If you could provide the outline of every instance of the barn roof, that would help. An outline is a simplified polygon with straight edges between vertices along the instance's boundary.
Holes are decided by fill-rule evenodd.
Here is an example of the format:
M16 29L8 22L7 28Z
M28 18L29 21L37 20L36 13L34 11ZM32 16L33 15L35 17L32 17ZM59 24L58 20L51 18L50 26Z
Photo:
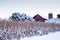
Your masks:
M34 21L43 21L43 23L46 19L41 16L38 14L36 15L32 18L36 20Z

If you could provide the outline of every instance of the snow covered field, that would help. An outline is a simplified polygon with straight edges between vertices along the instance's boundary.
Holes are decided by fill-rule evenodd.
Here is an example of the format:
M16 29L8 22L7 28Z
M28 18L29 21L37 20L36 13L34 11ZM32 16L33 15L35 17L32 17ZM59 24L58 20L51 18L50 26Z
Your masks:
M20 39L22 40L60 40L60 32L57 32L53 33L49 33L48 35L38 36L40 35L36 36L29 37L23 38Z

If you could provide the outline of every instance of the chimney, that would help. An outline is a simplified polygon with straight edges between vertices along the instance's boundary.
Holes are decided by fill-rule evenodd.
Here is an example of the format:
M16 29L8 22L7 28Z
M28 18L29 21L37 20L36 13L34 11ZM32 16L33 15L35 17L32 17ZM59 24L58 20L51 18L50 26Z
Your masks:
M49 13L48 16L49 19L53 18L53 13Z

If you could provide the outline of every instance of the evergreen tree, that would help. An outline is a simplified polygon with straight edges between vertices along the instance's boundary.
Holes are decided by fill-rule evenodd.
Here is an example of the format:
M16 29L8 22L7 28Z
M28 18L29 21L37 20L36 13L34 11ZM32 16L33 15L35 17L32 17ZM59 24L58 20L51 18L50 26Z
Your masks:
M21 18L21 14L18 12L16 12L12 14L13 15L9 17L10 19L15 20L20 20Z
M14 12L9 18L14 21L20 21L20 20L24 21L29 20L27 21L32 21L32 19L29 15L28 17L25 13L20 14L19 12Z
M58 18L60 19L60 14L58 14L57 17Z

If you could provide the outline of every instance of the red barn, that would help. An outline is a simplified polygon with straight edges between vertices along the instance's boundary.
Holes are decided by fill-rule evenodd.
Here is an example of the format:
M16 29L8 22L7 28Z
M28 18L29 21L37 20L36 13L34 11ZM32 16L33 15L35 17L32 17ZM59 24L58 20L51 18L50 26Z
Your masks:
M36 20L34 21L39 21L44 22L46 19L42 17L38 14L36 15L32 18Z

